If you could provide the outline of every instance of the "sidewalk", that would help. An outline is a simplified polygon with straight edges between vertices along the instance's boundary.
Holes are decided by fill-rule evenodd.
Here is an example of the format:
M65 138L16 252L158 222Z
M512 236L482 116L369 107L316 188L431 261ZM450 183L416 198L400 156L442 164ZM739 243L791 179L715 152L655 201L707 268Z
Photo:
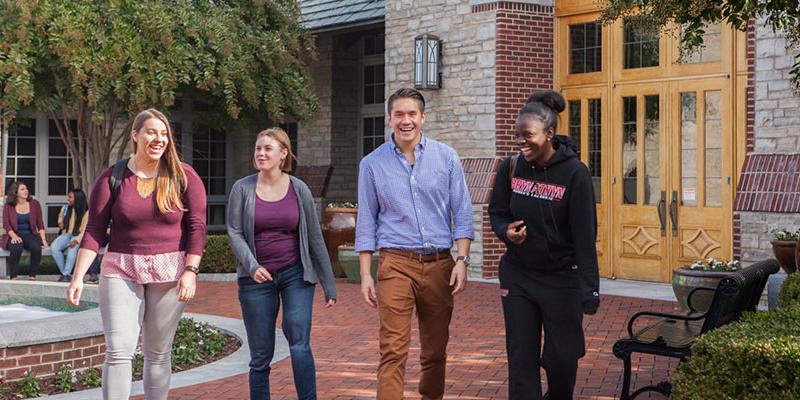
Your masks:
M378 362L377 313L362 301L358 285L337 280L338 304L332 309L322 309L318 289L311 344L316 358L318 399L374 399L376 384L375 370ZM465 292L457 297L451 329L445 399L507 399L507 373L503 321L499 297L499 285L492 283L470 282ZM646 297L669 298L666 285L604 280L601 285L602 303L598 314L584 319L588 353L580 362L575 397L579 399L611 399L619 396L622 363L611 352L612 344L625 333L627 318L639 310L676 311L677 302L610 295L627 292ZM235 282L200 282L198 298L188 307L187 312L211 314L241 319ZM236 400L247 399L247 373L230 378L172 390L170 399L191 399ZM674 360L642 356L634 365L634 387L665 379L677 364ZM270 383L272 399L296 399L289 358L273 364ZM406 399L418 399L416 389L420 374L418 333L415 327L406 374Z

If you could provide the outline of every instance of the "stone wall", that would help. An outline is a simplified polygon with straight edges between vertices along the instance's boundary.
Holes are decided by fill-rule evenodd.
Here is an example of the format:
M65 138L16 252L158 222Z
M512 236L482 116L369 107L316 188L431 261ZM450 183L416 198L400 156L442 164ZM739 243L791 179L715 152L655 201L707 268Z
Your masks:
M462 158L494 157L495 151L495 11L474 13L469 1L435 0L428 1L410 0L385 0L386 12L385 24L386 42L385 64L387 97L400 87L414 87L414 37L426 33L438 36L442 41L442 56L441 60L442 88L437 90L425 90L427 118L423 131L426 135L453 146Z
M358 146L359 136L359 97L360 83L359 74L360 70L359 57L361 52L360 41L352 41L349 35L342 35L334 38L333 52L335 56L333 61L331 86L333 95L331 104L332 108L330 140L330 155L333 169L326 199L328 201L357 201Z
M318 109L311 119L298 125L298 157L300 165L331 165L331 159L330 149L331 131L332 105L333 41L333 36L329 33L321 33L316 36L316 42L317 56L316 60L309 61L311 77L313 81L314 91L317 97Z
M755 61L753 100L754 119L749 121L748 154L737 193L737 200L734 215L734 256L746 263L751 263L772 256L770 241L772 229L785 229L794 230L800 228L800 214L797 206L787 207L786 200L774 201L780 193L782 199L788 197L792 203L800 202L800 196L786 195L787 191L798 193L800 184L786 184L787 179L770 179L759 182L757 188L761 195L748 197L747 187L752 186L744 177L751 173L773 172L778 175L797 171L781 171L779 163L789 155L800 153L800 115L796 112L800 106L800 98L792 91L789 74L795 55L785 50L786 39L783 33L776 33L761 20L755 22L749 57ZM760 163L749 161L754 157L759 157Z

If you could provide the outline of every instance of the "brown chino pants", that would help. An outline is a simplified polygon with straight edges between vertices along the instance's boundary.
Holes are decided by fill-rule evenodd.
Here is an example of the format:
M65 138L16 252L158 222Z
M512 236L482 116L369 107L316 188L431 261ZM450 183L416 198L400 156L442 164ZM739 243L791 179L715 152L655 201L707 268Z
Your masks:
M398 400L403 398L405 368L411 337L412 312L416 306L419 326L421 354L420 355L421 374L419 392L424 400L442 399L444 391L446 358L446 349L449 337L449 328L453 307L452 287L448 284L455 263L449 253L440 253L430 261L391 252L381 251L376 285L380 326L379 340L381 357L378 373L377 400Z

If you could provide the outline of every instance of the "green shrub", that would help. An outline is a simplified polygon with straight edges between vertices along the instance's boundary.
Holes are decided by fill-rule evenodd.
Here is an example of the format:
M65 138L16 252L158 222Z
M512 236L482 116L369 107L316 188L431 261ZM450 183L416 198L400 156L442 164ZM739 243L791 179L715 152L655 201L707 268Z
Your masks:
M102 382L100 376L95 368L89 368L84 371L81 381L83 384L92 387L97 387L101 386Z
M780 307L784 307L800 301L800 273L795 273L793 274L789 274L782 284L778 299L778 304Z
M701 336L692 347L692 356L685 362L680 364L673 378L672 399L683 400L727 399L748 400L800 399L800 306L781 307L765 312L747 313L739 323L734 323Z
M40 393L40 387L36 377L36 373L31 370L27 370L23 375L22 383L19 390L19 394L24 398L33 397L38 397Z
M56 373L56 385L59 389L60 392L65 393L71 392L74 384L77 380L76 374L71 365L69 364L64 364Z
M201 271L204 273L208 272L213 273L227 273L236 272L236 259L230 246L229 237L226 235L208 235L205 250L201 264Z

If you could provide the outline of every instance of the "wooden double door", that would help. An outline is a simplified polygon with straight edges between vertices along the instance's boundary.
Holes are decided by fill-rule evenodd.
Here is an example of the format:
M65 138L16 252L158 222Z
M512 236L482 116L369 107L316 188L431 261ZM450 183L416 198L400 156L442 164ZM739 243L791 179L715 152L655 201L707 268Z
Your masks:
M602 275L629 279L666 282L670 280L672 268L708 257L730 258L732 251L732 175L734 162L730 83L727 77L630 84L564 90L568 117L563 132L579 142L581 159L589 166L595 188L598 219L598 255Z

